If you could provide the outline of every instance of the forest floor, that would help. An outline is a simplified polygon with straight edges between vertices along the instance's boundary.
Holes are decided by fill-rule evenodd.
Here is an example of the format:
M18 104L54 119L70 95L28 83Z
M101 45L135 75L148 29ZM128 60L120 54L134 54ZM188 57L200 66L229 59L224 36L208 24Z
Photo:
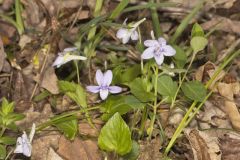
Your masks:
M0 0L0 128L0 159L66 160L113 160L117 159L126 160L159 160L163 159L182 160L237 160L240 156L240 83L240 1L236 0L153 0L147 1L141 0L11 0Z

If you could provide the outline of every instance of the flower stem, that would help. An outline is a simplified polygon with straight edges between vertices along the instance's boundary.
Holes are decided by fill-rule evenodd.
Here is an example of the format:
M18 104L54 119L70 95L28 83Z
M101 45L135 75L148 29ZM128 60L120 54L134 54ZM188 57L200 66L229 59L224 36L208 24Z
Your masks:
M185 79L188 72L196 56L196 53L193 53L193 55L187 69L182 78L179 82L179 85L173 99L170 107L171 108L174 106L178 93L179 92L183 82L184 82L184 78Z
M154 70L155 76L154 89L154 93L155 99L153 109L153 116L151 120L149 131L148 137L149 139L151 138L154 125L155 119L156 119L157 105L158 107L157 100L157 93L158 79L158 66L156 66L156 68Z

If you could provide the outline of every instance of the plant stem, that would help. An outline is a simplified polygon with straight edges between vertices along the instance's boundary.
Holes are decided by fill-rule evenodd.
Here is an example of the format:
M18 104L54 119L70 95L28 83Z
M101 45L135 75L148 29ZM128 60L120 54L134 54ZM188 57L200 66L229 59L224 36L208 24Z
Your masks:
M147 106L144 106L144 110L142 116L140 128L139 133L139 137L140 139L144 131L145 125L145 124L147 117L148 111Z
M154 123L156 118L157 106L158 106L157 101L157 93L158 79L158 67L157 65L154 71L155 75L154 89L154 93L155 99L153 109L153 117L152 117L150 125L148 138L151 139L152 133L154 127Z
M84 113L88 111L95 110L101 108L98 106L95 107L83 109L76 111L70 112L57 117L57 118L49 120L49 121L43 123L36 127L36 131L39 131L45 128L46 128L56 121L61 119L67 117L80 113Z
M184 81L189 70L196 56L196 53L193 53L193 55L187 69L182 78L179 82L179 85L173 99L170 107L171 108L174 106L178 93L179 92L183 82Z
M77 79L79 85L80 83L80 77L79 70L78 61L74 61L75 66L77 71Z

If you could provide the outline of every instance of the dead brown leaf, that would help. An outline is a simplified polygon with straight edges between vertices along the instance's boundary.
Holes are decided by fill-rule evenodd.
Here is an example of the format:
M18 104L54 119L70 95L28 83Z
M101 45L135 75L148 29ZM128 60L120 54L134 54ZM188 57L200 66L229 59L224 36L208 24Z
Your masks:
M49 151L47 157L47 159L45 160L63 160L52 148L51 146L49 149Z
M214 74L218 67L213 63L209 61L210 62L205 63L203 66L199 67L197 71L196 70L195 78L196 80L206 83ZM225 73L224 71L221 71L218 76L217 76L209 87L211 89L214 91L218 91L214 87L217 81L218 81L224 77Z
M147 141L143 141L139 142L140 144L140 150L138 160L159 160L163 158L163 156L161 152L160 151L160 150L162 146L162 145L161 141L159 137L156 138L151 140L151 142Z
M209 129L213 126L220 128L230 128L231 130L231 125L226 114L223 110L219 109L222 107L218 107L213 104L212 101L206 101L204 106L204 110L199 113L197 117L198 119L198 123L202 130L203 129Z
M1 72L5 62L6 54L4 50L3 43L1 37L0 38L0 72Z
M32 155L31 159L36 160L46 160L48 158L49 154L49 149L50 147L57 148L60 137L61 136L59 132L53 131L49 131L51 132L41 132L41 133L36 135L33 141L32 148Z
M224 17L216 16L211 19L211 20L206 22L200 25L202 26L204 30L209 30L214 27L216 26L216 30L219 30L231 33L234 33L240 35L240 28L237 26L240 26L240 21L237 21L226 18Z
M58 85L57 81L58 83L58 79L55 73L55 71L53 67L48 67L48 68L45 72L42 80L40 86L44 88L53 94L58 94L59 92Z
M92 140L88 139L89 140L83 140L77 137L72 141L67 140L64 136L61 136L60 140L59 141L59 147L57 151L57 153L67 160L80 160L78 159L85 160L98 160L102 159L102 156L99 150L97 145L97 141Z
M201 131L200 131L193 129L186 129L185 133L192 147L192 148L194 155L194 160L221 160L221 154L218 142L217 137L213 137Z
M221 145L220 146L222 153L222 159L225 160L238 160L240 156L240 141L239 137L238 139L230 137L229 135L226 135L222 137L219 140Z
M95 124L96 129L91 127L89 124L89 123L81 121L78 125L79 129L79 134L86 136L94 137L98 137L100 130L103 124L104 124L103 121L95 119L94 121L93 119L93 123Z
M233 101L234 99L234 94L238 94L239 92L239 84L238 82L236 83L228 83L230 84L224 83L218 83L217 87L220 94L221 95L226 98L225 103L224 101L225 106L224 110L228 115L234 129L240 131L240 114L236 105Z

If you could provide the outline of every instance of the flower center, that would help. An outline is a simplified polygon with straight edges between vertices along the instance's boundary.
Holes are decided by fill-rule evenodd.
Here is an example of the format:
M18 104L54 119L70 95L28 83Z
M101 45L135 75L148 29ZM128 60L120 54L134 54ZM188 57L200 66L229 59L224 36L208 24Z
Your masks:
M100 89L104 90L108 90L109 86L101 86Z
M155 56L160 56L162 53L163 52L165 51L164 48L163 48L160 46L159 46L155 48L154 53Z

